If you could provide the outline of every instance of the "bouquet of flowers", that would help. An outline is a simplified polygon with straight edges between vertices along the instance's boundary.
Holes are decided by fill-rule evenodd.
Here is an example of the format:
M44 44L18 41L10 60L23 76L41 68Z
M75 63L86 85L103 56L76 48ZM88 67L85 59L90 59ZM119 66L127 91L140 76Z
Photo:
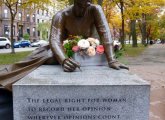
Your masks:
M63 46L67 56L70 57L71 57L75 54L73 53L78 53L83 56L84 55L86 55L91 56L91 57L96 55L96 53L98 54L102 54L104 53L104 49L103 45L100 45L100 41L98 39L92 38L83 39L83 37L81 36L69 36L69 38L67 40L63 41Z

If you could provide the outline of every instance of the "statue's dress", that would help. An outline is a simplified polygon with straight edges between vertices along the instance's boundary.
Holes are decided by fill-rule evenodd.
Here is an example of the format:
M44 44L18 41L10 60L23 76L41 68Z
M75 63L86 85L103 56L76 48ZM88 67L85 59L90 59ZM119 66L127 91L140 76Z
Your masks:
M106 45L107 44L112 44L112 41L110 31L105 17L103 11L101 7L97 5L90 5L92 6L88 7L83 17L75 17L74 13L73 12L73 6L71 6L59 12L53 17L49 41L50 41L50 45L45 46L37 49L30 55L24 60L9 66L9 68L6 68L0 71L0 85L4 86L7 90L12 90L12 84L31 72L41 65L46 63L50 63L52 59L56 64L57 62L61 64L65 57L64 55L64 51L62 45L63 41L70 35L80 35L87 38L88 37L96 37L96 35L99 35L99 37L102 43ZM106 48L105 51L107 53L112 53L108 51L110 50L109 49ZM107 59L108 59L109 55L106 55Z

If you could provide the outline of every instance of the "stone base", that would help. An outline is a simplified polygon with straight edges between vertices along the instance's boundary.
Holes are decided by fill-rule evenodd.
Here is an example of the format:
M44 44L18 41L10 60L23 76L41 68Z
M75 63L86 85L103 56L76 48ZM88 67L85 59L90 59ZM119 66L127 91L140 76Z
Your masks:
M103 66L108 65L105 55L106 54L96 54L95 56L91 57L87 55L82 56L78 53L75 53L73 57L74 60L80 63L81 66Z
M0 120L13 120L13 111L12 96L12 92L10 92L6 90L0 86Z
M13 85L14 116L14 120L149 120L149 101L150 85L137 76L130 73L126 70L122 70L118 71L117 70L113 70L105 66L99 67L82 67L82 72L78 71L71 73L67 73L63 72L60 66L42 66L18 82Z

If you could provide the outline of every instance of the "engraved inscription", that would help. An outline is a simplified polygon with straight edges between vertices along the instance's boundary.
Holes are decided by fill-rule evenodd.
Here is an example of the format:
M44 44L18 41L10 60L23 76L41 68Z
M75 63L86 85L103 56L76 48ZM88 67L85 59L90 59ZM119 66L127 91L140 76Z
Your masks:
M26 119L31 120L116 120L121 119L121 114L118 112L117 111L115 115L113 111L119 108L115 108L114 104L119 104L124 105L127 101L127 99L125 98L42 98L44 99L38 98L26 98L27 104L28 102L29 107L25 108L28 113L26 117ZM38 113L36 114L34 116L34 113ZM121 110L120 110L121 112L123 111Z

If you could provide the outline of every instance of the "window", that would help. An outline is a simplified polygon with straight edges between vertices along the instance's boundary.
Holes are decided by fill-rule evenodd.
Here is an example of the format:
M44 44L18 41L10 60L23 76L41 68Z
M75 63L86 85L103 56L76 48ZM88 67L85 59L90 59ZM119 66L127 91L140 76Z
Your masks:
M37 28L33 27L33 37L35 37L35 33L36 29Z
M4 17L7 18L8 16L8 10L6 8L4 11Z
M44 15L44 10L42 10L42 15Z
M21 25L18 26L19 37L23 37L23 26Z
M30 22L30 16L31 15L27 14L27 18L26 16L28 22Z
M19 20L22 20L22 14L23 13L19 12L18 17Z
M18 0L18 5L20 6L22 2L21 0Z
M27 27L27 32L30 36L30 29L31 28Z
M38 37L40 37L40 31L38 31Z
M47 12L46 10L46 16L50 15L49 14L48 10Z
M35 22L35 14L33 14L33 22Z
M9 35L9 29L8 25L4 25L4 33L5 35Z
M37 11L37 14L39 14L39 8Z
M0 41L6 41L6 39L2 38L0 38Z
M38 18L37 21L38 24L40 22Z
M15 24L13 27L13 35L15 36L16 35L15 32Z

